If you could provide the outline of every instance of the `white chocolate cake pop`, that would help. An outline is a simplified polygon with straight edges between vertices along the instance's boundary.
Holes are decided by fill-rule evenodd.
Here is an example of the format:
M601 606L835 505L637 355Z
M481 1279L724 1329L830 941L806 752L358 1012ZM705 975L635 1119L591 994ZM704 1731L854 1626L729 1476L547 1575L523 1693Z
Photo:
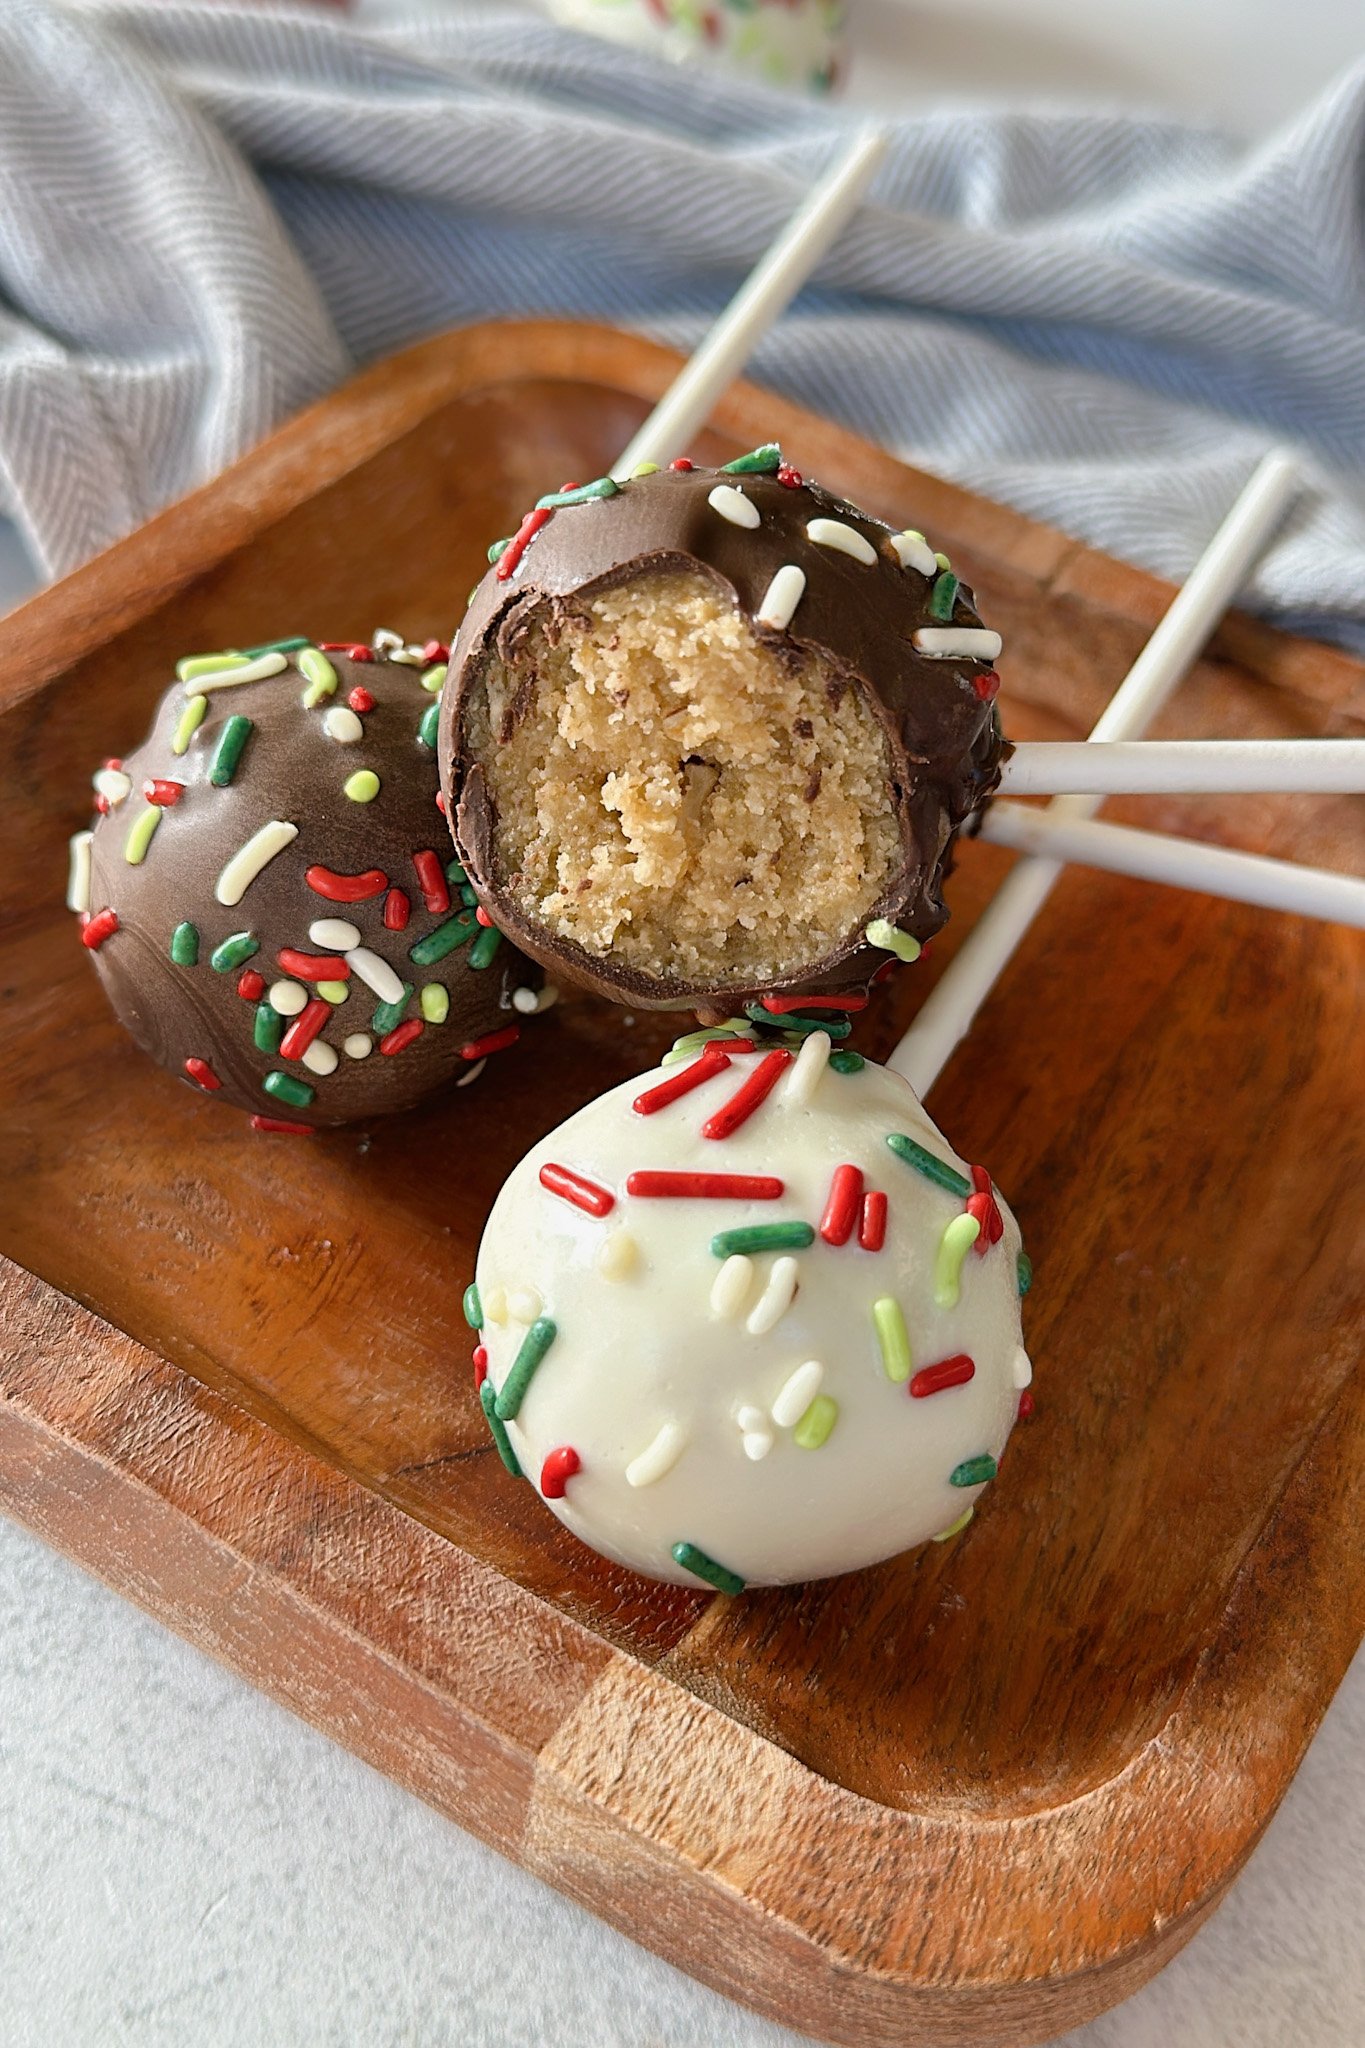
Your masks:
M507 1178L485 1228L465 1315L480 1334L475 1360L481 1400L505 1464L535 1484L556 1515L591 1548L648 1576L736 1593L748 1585L793 1583L857 1569L964 1526L997 1466L1032 1373L1021 1339L1020 1298L1031 1275L1016 1223L983 1170L958 1161L903 1079L832 1045L818 1028L793 1047L724 1034L591 1102L533 1148Z

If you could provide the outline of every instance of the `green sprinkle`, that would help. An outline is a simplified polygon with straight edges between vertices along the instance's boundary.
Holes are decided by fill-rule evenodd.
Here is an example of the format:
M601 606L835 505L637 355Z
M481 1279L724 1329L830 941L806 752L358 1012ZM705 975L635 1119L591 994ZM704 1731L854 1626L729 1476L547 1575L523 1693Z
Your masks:
M253 1030L253 1040L257 1049L272 1055L278 1052L285 1029L285 1018L266 1001L261 1001L256 1006Z
M224 651L181 658L176 665L176 676L182 682L191 681L204 674L239 668L248 665L248 655L237 651Z
M466 871L459 859L455 858L447 862L444 872L448 882L454 884L463 884L467 879Z
M358 803L370 803L378 794L381 786L379 777L371 769L362 769L352 774L343 785L344 794L351 800Z
M712 1236L710 1247L713 1256L723 1259L737 1253L750 1254L758 1252L806 1249L814 1242L814 1228L801 1220L739 1227Z
M935 621L951 623L959 584L957 577L944 565L929 594L928 616Z
M1021 1298L1027 1294L1031 1288L1033 1277L1033 1262L1026 1252L1021 1250L1018 1255L1016 1264L1018 1292Z
M748 1020L742 1018L729 1020L720 1025L699 1030L676 1039L660 1064L667 1066L678 1063L708 1043L736 1036L747 1036L749 1032Z
M171 752L178 757L184 755L194 733L205 717L208 707L207 695L197 694L188 700L180 716L171 743Z
M253 728L253 721L239 714L230 717L224 726L210 773L210 783L216 787L226 787L231 783Z
M335 1006L339 1006L347 1000L350 992L349 982L334 980L318 981L315 986L318 996Z
M975 1216L963 1214L953 1218L945 1228L936 1257L934 1276L934 1297L937 1305L946 1308L956 1307L959 1301L961 1272L964 1260L980 1233L981 1225Z
M960 1516L948 1527L930 1539L936 1543L945 1542L960 1533L972 1521L975 1511L975 1504L969 1504Z
M248 660L273 652L288 654L309 647L311 643L308 636L296 635L261 644L244 651Z
M226 938L215 948L210 957L210 965L216 972L227 973L238 967L260 950L260 942L251 931L241 931Z
M864 932L865 941L870 945L891 952L905 964L917 960L922 950L920 942L912 935L894 926L886 919L875 919L869 923Z
M309 685L301 698L305 708L314 708L336 692L338 681L336 670L325 654L315 647L307 645L298 653L297 667Z
M494 926L482 927L479 935L471 949L469 957L469 965L471 969L480 970L487 968L491 963L501 943L502 933Z
M183 921L174 928L169 947L169 957L173 963L182 966L192 967L198 965L199 947L199 931L193 923Z
M468 1326L475 1331L481 1330L484 1320L480 1294L476 1283L471 1282L465 1291L463 1298L463 1313Z
M645 461L635 465L631 473L632 480L641 478L645 476L659 472L661 465L649 461Z
M961 1462L951 1473L949 1483L955 1487L963 1488L986 1483L995 1477L998 1469L996 1461L991 1455L984 1453Z
M923 1146L904 1134L892 1133L887 1136L886 1143L896 1156L923 1177L951 1193L964 1199L973 1194L972 1183L954 1168L941 1160Z
M807 1017L791 1013L777 1014L765 1010L760 1002L745 1006L745 1016L754 1022L775 1031L789 1031L803 1036L819 1031L834 1039L841 1039L851 1034L851 1021L834 1019L826 1015Z
M487 560L491 566L497 562L510 545L512 536L507 536L491 544L487 552ZM471 592L471 602L475 592Z
M381 1005L374 1011L371 1021L371 1029L382 1037L397 1027L402 1018L408 1002L414 992L414 985L404 982L402 997L396 1001Z
M478 904L477 892L466 880L460 884L460 896L465 905L472 909L476 909Z
M795 1427L792 1440L802 1449L815 1450L823 1446L831 1434L838 1419L838 1404L829 1396L822 1394L816 1396Z
M886 1377L895 1384L903 1384L909 1379L913 1363L908 1333L899 1303L893 1297L881 1297L873 1303L872 1316Z
M510 1441L505 1425L496 1413L496 1399L491 1382L485 1379L480 1388L480 1401L496 1447L502 1462L511 1476L518 1479L524 1476Z
M548 1318L541 1317L531 1324L496 1399L495 1411L499 1420L505 1422L517 1416L533 1378L557 1335L556 1324Z
M161 821L161 807L149 803L134 819L126 836L124 847L124 858L129 865L140 865L144 860L151 841Z
M438 926L411 947L409 956L413 963L421 967L432 966L460 946L468 942L481 928L472 916L456 915Z
M618 494L620 487L612 477L604 476L588 484L569 491L549 494L537 500L536 509L555 509L582 504L594 499L605 499Z
M711 1558L690 1542L680 1542L672 1546L671 1554L677 1564L718 1591L733 1597L745 1591L745 1582L741 1577Z
M294 1107L305 1107L314 1100L315 1090L309 1085L282 1071L272 1071L265 1076L262 1083L263 1090L276 1099Z
M781 465L782 457L778 444L765 444L723 466L723 473L734 474L774 474Z
M420 1007L423 1018L430 1023L439 1025L445 1022L448 1016L450 1000L447 988L439 982L425 984L420 993Z
M828 1063L832 1070L840 1074L851 1074L861 1071L866 1063L864 1056L852 1050L839 1050L832 1053Z
M439 700L430 704L425 710L419 723L417 736L420 744L433 751L436 747L440 710Z
M448 663L438 663L425 671L421 678L421 686L426 691L438 695L442 689L448 675Z

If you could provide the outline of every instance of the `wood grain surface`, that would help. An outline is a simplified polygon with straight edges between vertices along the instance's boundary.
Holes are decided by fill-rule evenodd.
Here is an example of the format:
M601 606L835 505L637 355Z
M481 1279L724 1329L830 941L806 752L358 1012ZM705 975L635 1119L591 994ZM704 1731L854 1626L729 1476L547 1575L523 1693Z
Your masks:
M1021 1217L1039 1272L1025 1315L1038 1405L966 1535L851 1578L729 1601L642 1581L582 1551L493 1455L473 1391L460 1300L485 1208L515 1157L583 1100L657 1058L670 1024L567 1000L476 1086L373 1130L274 1142L146 1064L115 1027L62 902L65 837L81 823L91 768L136 743L180 653L300 631L327 638L450 632L487 547L550 482L603 469L676 367L669 351L601 329L548 323L476 328L428 342L362 376L193 497L0 626L0 715L9 773L0 820L0 1151L1 1499L11 1512L433 1803L670 1959L771 2016L843 2044L1040 2042L1134 1990L1212 1911L1271 1815L1365 1627L1361 935L1079 871L1070 871L930 1103L960 1152L987 1161ZM1016 737L1083 733L1170 597L1156 580L933 478L752 387L737 386L692 454L710 459L777 435L800 466L948 551L1005 637L1003 713ZM1344 656L1231 618L1163 725L1182 735L1358 732L1365 717L1365 668ZM1360 800L1182 798L1111 805L1111 815L1358 871L1365 865ZM952 927L856 1033L862 1050L883 1057L1009 863L972 843L950 888Z

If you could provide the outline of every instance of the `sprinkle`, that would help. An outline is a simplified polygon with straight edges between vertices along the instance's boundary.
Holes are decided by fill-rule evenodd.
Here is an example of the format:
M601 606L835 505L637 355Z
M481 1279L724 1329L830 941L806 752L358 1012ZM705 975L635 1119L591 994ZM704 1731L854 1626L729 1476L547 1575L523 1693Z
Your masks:
M231 907L240 902L250 885L270 862L298 836L298 826L284 821L272 820L261 826L224 866L216 882L214 894L220 904Z
M272 1056L279 1052L285 1029L285 1018L269 1001L260 1001L256 1008L253 1027L253 1042L258 1049Z
M903 962L910 963L919 958L922 949L920 942L912 935L899 929L884 919L875 919L869 923L864 932L865 942L874 947L889 951Z
M66 903L68 910L79 913L88 913L90 907L92 861L91 850L93 832L86 830L74 834L69 841L69 867Z
M939 566L935 554L928 546L923 535L915 530L908 529L890 537L889 545L901 566L913 568L931 580L938 574Z
M192 967L198 965L200 937L197 927L192 922L182 922L176 926L172 934L169 947L169 956L173 963L181 966Z
M520 1014L541 1014L553 1007L559 1000L559 988L553 984L545 984L539 991L526 987L513 990L511 999L513 1008Z
M487 968L491 963L501 943L502 933L495 928L491 927L481 930L472 947L469 956L469 965L471 969L480 970Z
M1017 1346L1013 1355L1011 1373L1013 1386L1017 1389L1027 1389L1032 1382L1033 1370L1029 1356L1022 1346Z
M929 595L928 616L935 621L951 623L960 580L948 569L944 568L937 576Z
M787 996L769 995L762 998L758 1007L769 1014L782 1016L808 1009L856 1013L867 1007L870 998L864 994L847 993L840 995Z
M329 738L341 744L354 744L364 737L364 725L354 711L346 706L333 706L327 711L322 722L324 731Z
M676 472L692 472L696 466L689 458L680 457L670 461L669 470Z
M722 1593L733 1597L743 1592L745 1583L739 1576L711 1558L690 1542L681 1542L672 1546L671 1556L678 1565Z
M774 1439L771 1431L763 1421L761 1411L751 1408L741 1410L738 1419L743 1432L741 1442L745 1456L753 1462L759 1462L772 1451ZM744 1428L744 1419L747 1415L757 1417L764 1426L757 1428Z
M179 758L187 751L191 738L205 717L208 707L208 698L200 693L192 696L182 711L171 741L171 752Z
M507 1311L511 1319L529 1325L535 1322L541 1313L543 1305L542 1297L533 1287L514 1289L507 1299Z
M339 1055L333 1046L319 1038L306 1048L302 1056L302 1062L311 1072L324 1077L335 1071L339 1063Z
M785 1314L796 1294L799 1276L798 1261L790 1256L776 1258L764 1291L747 1319L746 1328L750 1335L764 1335L774 1328Z
M673 1103L729 1066L730 1058L719 1043L711 1041L703 1049L698 1059L674 1075L635 1098L632 1107L635 1113L644 1116L654 1114Z
M231 783L253 729L253 721L239 714L229 718L223 728L210 772L210 782L215 787L226 787Z
M440 925L411 947L409 957L418 966L433 966L451 952L471 939L480 929L472 917L457 915Z
M131 778L119 765L107 763L92 777L92 785L111 807L115 807L127 798L132 788Z
M778 1047L766 1054L740 1087L702 1126L702 1136L709 1140L723 1140L728 1138L748 1120L772 1090L784 1069L792 1063L792 1053Z
M985 629L947 626L918 628L911 636L912 645L918 654L931 659L955 659L995 661L1000 655L1003 643L1000 634Z
M787 488L800 488L803 482L802 473L784 461L779 467L776 473L778 483Z
M755 1269L752 1258L736 1252L725 1259L713 1283L710 1295L710 1306L713 1313L725 1319L736 1319L742 1310L751 1290Z
M387 876L380 870L370 870L355 874L342 873L319 865L312 865L305 871L305 881L310 889L331 901L351 903L370 900L382 893L387 885Z
M980 1225L975 1217L964 1214L954 1218L945 1228L936 1257L934 1276L934 1296L937 1306L949 1308L957 1306L960 1294L960 1276L965 1256L980 1233Z
M916 1172L936 1185L959 1197L965 1198L972 1193L971 1183L962 1174L907 1135L893 1132L886 1137L886 1144L893 1153Z
M576 1450L569 1446L562 1446L551 1451L542 1464L540 1490L545 1500L564 1498L567 1480L581 1471L581 1460Z
M320 649L328 653L338 652L357 662L371 662L374 657L370 647L362 643L344 643L318 642Z
M864 1180L863 1173L856 1165L844 1164L835 1169L826 1206L819 1227L819 1235L831 1246L841 1246L847 1243L860 1212Z
M308 983L326 979L339 980L349 979L351 969L347 959L330 954L312 955L293 948L281 947L277 955L278 964L285 973Z
M260 1132L312 1137L318 1135L314 1127L299 1122L277 1119L254 1113L250 1119L251 1128Z
M334 1007L339 1006L348 1000L351 991L348 982L342 981L321 980L315 984L316 995Z
M662 1424L650 1444L625 1467L625 1479L632 1488L642 1488L658 1481L678 1462L687 1443L686 1434L678 1421L670 1419Z
M370 803L378 794L381 786L379 777L370 769L359 770L349 776L343 785L343 792L347 798L356 803Z
M597 1252L596 1265L602 1276L613 1282L625 1279L639 1264L639 1243L628 1229L618 1228L605 1237Z
M756 623L777 631L786 631L805 592L806 580L804 572L797 565L787 564L777 570L770 582L755 617Z
M538 507L523 517L518 529L501 553L497 563L496 576L498 581L508 581L519 565L528 545L553 515L550 507Z
M260 942L250 930L231 934L216 946L210 956L210 966L215 972L226 973L234 971L260 950Z
M1000 676L992 669L975 675L971 679L973 690L981 701L989 703L998 695L1000 687Z
M306 1106L314 1100L315 1090L309 1085L283 1072L273 1071L265 1076L262 1083L264 1091L281 1101L295 1107Z
M143 783L143 794L146 801L161 808L174 807L179 801L184 792L185 784L168 779L150 778Z
M955 1487L970 1487L988 1482L996 1476L998 1469L997 1462L991 1455L983 1453L959 1463L949 1476L949 1483Z
M819 1032L805 1038L784 1088L784 1098L788 1103L800 1107L809 1106L831 1056L831 1039L827 1033Z
M920 1399L971 1381L975 1374L974 1360L964 1353L955 1355L915 1373L909 1384L909 1393L913 1398Z
M935 553L935 561L937 569L944 572L950 570L951 566L949 557L941 551Z
M486 558L490 566L497 564L511 544L511 535L499 539L490 545L487 551ZM472 603L474 593L472 591L469 600Z
M398 1025L380 1039L379 1048L381 1055L395 1056L403 1051L424 1033L425 1025L421 1018L413 1018Z
M440 702L433 702L424 712L418 727L418 738L420 743L427 748L434 751L437 741L440 711Z
M1016 1260L1017 1286L1020 1297L1027 1295L1031 1288L1033 1276L1033 1264L1028 1254L1021 1250Z
M408 1001L414 992L414 984L400 983L400 995L392 1001L380 1004L375 1010L371 1018L371 1029L382 1038L394 1029L401 1020Z
M1022 1421L1030 1420L1035 1411L1035 1399L1031 1391L1025 1390L1020 1395L1017 1412L1017 1420Z
M793 1439L798 1447L808 1450L817 1450L825 1444L834 1429L839 1413L838 1404L829 1396L820 1394L811 1404L796 1426Z
M491 1381L485 1379L479 1390L480 1401L502 1463L513 1478L521 1478L523 1474L504 1425L496 1413L495 1396Z
M474 1368L476 1389L482 1387L487 1376L489 1361L489 1355L486 1347L481 1344L476 1346L472 1354L472 1361Z
M607 1189L566 1167L548 1161L539 1170L540 1184L549 1192L585 1212L600 1218L608 1214L615 1205L615 1196Z
M710 1241L710 1249L714 1257L725 1259L736 1253L746 1254L805 1249L814 1242L815 1232L811 1225L801 1221L743 1226L715 1234Z
M395 656L403 651L404 643L402 636L392 630L380 627L376 630L372 639L373 652L382 656Z
M362 685L355 685L347 695L347 708L358 714L367 714L375 709L376 700L371 691ZM372 657L367 649L363 657L367 660Z
M343 1052L351 1059L360 1060L368 1057L373 1049L374 1040L369 1033L358 1032L348 1035L343 1042Z
M338 918L320 918L309 924L309 938L312 943L324 948L329 952L341 954L359 945L361 933L352 922Z
M531 1381L555 1339L557 1332L555 1322L541 1316L531 1324L496 1399L496 1414L504 1423L518 1415Z
M775 474L783 464L780 447L775 443L765 444L722 466L722 474Z
M779 1178L768 1176L663 1170L637 1170L629 1174L626 1183L626 1194L639 1198L745 1199L765 1200L779 1199L784 1192L784 1182Z
M97 951L106 940L120 929L116 912L111 908L106 908L87 919L81 930L82 943L92 951Z
M265 992L266 984L263 976L254 969L244 969L236 984L236 993L242 1000L253 1003L259 1000Z
M335 693L338 683L336 670L325 654L313 646L306 646L297 653L297 667L310 687L301 694L305 708L313 708Z
M661 465L648 461L642 461L634 466L631 472L631 479L635 480L651 474L658 473Z
M176 677L182 682L193 681L197 676L248 666L248 658L245 654L233 651L227 651L181 658L176 664Z
M826 1372L823 1364L816 1360L810 1360L799 1366L786 1381L771 1406L772 1421L782 1428L792 1428L799 1422L820 1390Z
M878 1191L870 1191L864 1196L859 1232L859 1243L861 1248L874 1252L879 1251L884 1247L887 1223L888 1203L885 1193Z
M717 485L708 495L708 504L723 518L739 527L750 530L760 528L761 515L757 506L745 497L741 490L732 485Z
M971 1503L949 1527L935 1535L932 1539L936 1544L947 1541L965 1529L974 1517L975 1505Z
M269 1002L283 1016L294 1016L302 1011L308 1000L307 991L297 982L285 979L276 981L269 989Z
M787 1013L782 1018L782 1028L790 1032L806 1035L822 1032L832 1040L845 1037L852 1031L851 1023L846 1019L833 1019L825 1015L808 1017ZM760 1002L745 1006L745 1015L752 1021L772 1027L771 1015Z
M520 1026L509 1025L460 1046L460 1057L467 1061L481 1060L490 1054L508 1048L517 1041L520 1035Z
M310 645L309 637L304 635L295 635L281 638L249 648L245 652L250 659L273 652L286 654L295 652Z
M391 888L386 897L383 913L383 921L386 929L397 931L405 929L410 919L411 909L410 899L404 891L398 888Z
M484 1323L484 1313L477 1283L471 1282L465 1291L462 1300L462 1309L467 1324L471 1329L480 1330Z
M417 875L426 909L434 915L443 915L450 908L450 897L448 885L436 853L427 848L413 854L412 863Z
M433 638L426 641L420 649L421 660L424 664L445 662L449 659L450 647L444 642Z
M876 551L864 536L845 522L823 518L817 518L807 523L806 535L813 543L843 552L864 565L874 565L877 559Z
M908 1333L899 1303L892 1297L886 1296L874 1301L872 1315L886 1377L894 1383L903 1383L909 1379L913 1367Z
M620 487L611 476L604 476L586 485L569 487L556 493L548 494L537 501L536 510L552 510L618 495Z
M843 1049L830 1053L829 1066L835 1072L841 1075L849 1075L861 1071L866 1063L864 1055L850 1050Z
M221 1088L222 1084L210 1064L201 1058L189 1057L184 1062L184 1072L205 1091L212 1092Z
M673 1065L709 1044L719 1041L726 1050L739 1052L756 1050L754 1042L748 1034L750 1028L746 1020L731 1018L721 1025L704 1028L682 1036L674 1042L660 1064L666 1067Z
M126 836L123 850L125 861L131 865L140 865L144 860L152 838L161 821L161 808L155 804L146 803L143 809L134 819Z
M422 1016L426 1022L436 1025L444 1024L449 1016L450 1001L449 990L440 982L432 982L424 985L420 991L419 1004Z
M242 661L240 657L231 657L228 665L200 672L193 678L186 679L187 694L190 680L196 681L199 694L266 679L285 670L287 663L283 652L264 653L259 659Z
M325 1000L314 999L307 1002L285 1033L280 1046L281 1057L291 1060L301 1059L305 1051L319 1034L330 1018L330 1007Z

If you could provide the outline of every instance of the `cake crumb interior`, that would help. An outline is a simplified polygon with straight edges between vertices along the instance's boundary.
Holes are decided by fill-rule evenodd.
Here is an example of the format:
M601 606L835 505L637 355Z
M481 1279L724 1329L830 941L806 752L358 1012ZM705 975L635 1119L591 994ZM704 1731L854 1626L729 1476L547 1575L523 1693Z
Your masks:
M528 916L589 953L674 982L757 985L815 963L864 920L898 868L901 836L889 801L890 761L884 733L862 690L838 677L823 657L765 645L723 590L697 572L653 571L600 592L554 634L547 615L518 634L514 655L491 655L468 710L468 742L485 767L496 814L495 850L501 881Z

